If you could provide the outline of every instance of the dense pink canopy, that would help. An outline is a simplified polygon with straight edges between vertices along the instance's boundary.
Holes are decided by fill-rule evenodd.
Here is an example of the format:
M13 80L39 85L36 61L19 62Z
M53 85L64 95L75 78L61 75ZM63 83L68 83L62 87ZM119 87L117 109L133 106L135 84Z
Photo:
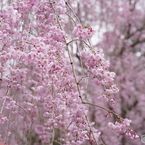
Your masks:
M55 145L99 145L103 144L108 145L126 145L124 144L138 145L142 144L139 137L145 133L144 126L145 117L144 113L145 103L145 56L145 3L141 0L79 0L75 1L65 0L12 0L8 1L2 0L0 4L0 141L8 144L19 145L40 145L44 144Z

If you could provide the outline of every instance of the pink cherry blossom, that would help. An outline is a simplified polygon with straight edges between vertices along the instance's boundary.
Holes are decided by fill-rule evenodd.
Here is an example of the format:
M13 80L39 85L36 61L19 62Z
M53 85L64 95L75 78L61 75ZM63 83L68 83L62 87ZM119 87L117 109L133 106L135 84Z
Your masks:
M91 27L87 26L83 26L79 24L74 28L73 33L74 35L80 38L84 38L89 39L93 36L94 32L94 31Z

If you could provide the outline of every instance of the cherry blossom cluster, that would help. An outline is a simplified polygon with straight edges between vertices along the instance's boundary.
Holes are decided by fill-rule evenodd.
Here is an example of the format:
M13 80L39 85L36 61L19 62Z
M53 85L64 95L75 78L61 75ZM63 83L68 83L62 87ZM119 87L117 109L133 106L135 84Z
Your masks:
M113 82L114 81L115 73L113 72L108 71L109 67L109 62L105 60L104 55L101 49L100 49L96 51L92 50L86 50L82 51L82 55L83 61L86 66L91 78L91 81L97 85L100 86L101 84L104 88L104 91L102 95L102 99L103 98L108 101L109 99L113 104L115 100L114 101L113 94L119 93L118 92L119 90Z
M108 126L113 130L115 130L121 133L125 133L124 134L132 139L138 138L139 137L133 130L129 128L130 126L131 120L127 119L119 119L119 121L116 121L115 124L114 124L110 122L109 121Z
M73 33L74 35L80 38L84 38L89 39L93 36L94 32L94 30L89 26L83 26L79 24L74 28Z

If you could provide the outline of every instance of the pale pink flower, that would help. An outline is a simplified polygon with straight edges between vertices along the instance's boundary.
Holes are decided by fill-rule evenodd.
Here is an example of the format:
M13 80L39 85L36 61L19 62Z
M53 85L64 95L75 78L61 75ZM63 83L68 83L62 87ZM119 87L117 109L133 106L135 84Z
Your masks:
M83 38L89 39L93 36L94 32L94 31L91 27L87 26L83 26L79 24L74 28L73 33L74 35L78 37Z

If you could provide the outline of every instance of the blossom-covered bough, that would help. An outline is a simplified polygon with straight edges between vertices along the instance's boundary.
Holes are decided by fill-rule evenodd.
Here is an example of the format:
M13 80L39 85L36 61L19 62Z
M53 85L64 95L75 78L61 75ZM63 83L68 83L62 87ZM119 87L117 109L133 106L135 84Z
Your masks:
M125 134L131 138L136 138L139 136L129 128L131 120L127 119L124 119L112 110L98 104L94 103L92 97L95 90L93 88L100 88L101 92L100 97L103 101L110 103L115 103L114 94L118 93L118 89L114 82L115 73L109 71L110 64L105 58L102 49L91 45L90 40L95 32L91 27L83 25L79 18L75 13L75 8L73 8L70 3L63 0L27 0L17 1L13 0L8 2L4 1L1 3L0 20L0 104L0 141L6 144L23 145L60 145L99 145L104 142L101 136L102 135L102 131L98 129L94 121L92 121L90 116L91 112L91 106L104 111L109 115L112 114L116 119L115 124L109 123L108 125L113 129Z

